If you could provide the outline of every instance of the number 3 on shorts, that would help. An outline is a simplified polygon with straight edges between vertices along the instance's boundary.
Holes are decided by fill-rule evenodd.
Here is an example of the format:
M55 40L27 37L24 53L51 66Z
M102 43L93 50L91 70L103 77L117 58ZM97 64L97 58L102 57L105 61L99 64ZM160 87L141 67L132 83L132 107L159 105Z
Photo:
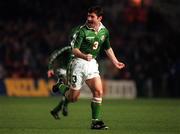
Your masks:
M77 78L74 74L72 77L72 83L76 83L77 82Z
M93 50L96 50L98 47L99 44L96 40L93 45Z

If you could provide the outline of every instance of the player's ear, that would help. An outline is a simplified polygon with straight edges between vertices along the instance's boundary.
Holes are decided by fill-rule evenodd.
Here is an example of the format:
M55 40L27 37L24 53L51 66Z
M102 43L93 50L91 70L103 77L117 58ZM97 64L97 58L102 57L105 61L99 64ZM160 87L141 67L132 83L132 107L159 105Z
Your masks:
M98 18L100 22L102 20L102 16L100 16Z

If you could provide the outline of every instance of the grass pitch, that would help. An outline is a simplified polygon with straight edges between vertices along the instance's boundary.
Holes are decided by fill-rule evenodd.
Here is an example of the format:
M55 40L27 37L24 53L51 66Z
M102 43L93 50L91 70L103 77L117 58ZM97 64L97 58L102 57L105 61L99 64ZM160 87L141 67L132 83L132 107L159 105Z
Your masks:
M108 130L90 130L91 117L90 100L81 99L77 102L69 105L69 117L63 117L59 120L54 120L48 112L57 104L59 99L58 97L40 98L27 98L5 97L0 97L0 134L94 134L98 133L103 134L180 134L180 100L176 99L148 99L126 100L104 100L102 107L103 113L103 121L111 128Z

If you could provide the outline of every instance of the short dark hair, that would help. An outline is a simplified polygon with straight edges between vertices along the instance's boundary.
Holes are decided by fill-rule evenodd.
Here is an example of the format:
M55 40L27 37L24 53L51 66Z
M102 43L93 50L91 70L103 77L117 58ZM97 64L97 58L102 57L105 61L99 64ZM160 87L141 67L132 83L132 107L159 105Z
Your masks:
M88 9L88 13L95 13L99 18L99 16L103 16L103 8L100 6L93 6Z

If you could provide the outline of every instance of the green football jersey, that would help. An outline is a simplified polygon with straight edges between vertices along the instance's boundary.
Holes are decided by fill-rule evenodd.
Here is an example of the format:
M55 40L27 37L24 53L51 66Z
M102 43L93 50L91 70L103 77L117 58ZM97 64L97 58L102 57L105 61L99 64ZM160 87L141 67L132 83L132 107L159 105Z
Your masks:
M80 49L80 51L86 54L92 54L93 56L93 58L95 58L97 57L99 53L101 48L105 50L109 49L110 47L109 37L109 33L107 29L101 24L101 25L98 32L97 33L94 29L90 28L86 25L84 25L80 27L74 33L73 38L70 44L71 44L72 48L76 48Z
M67 67L73 56L71 51L71 47L69 46L65 47L64 48L55 50L50 56L49 58L48 69L52 69L57 70L55 69L59 68L67 69Z

